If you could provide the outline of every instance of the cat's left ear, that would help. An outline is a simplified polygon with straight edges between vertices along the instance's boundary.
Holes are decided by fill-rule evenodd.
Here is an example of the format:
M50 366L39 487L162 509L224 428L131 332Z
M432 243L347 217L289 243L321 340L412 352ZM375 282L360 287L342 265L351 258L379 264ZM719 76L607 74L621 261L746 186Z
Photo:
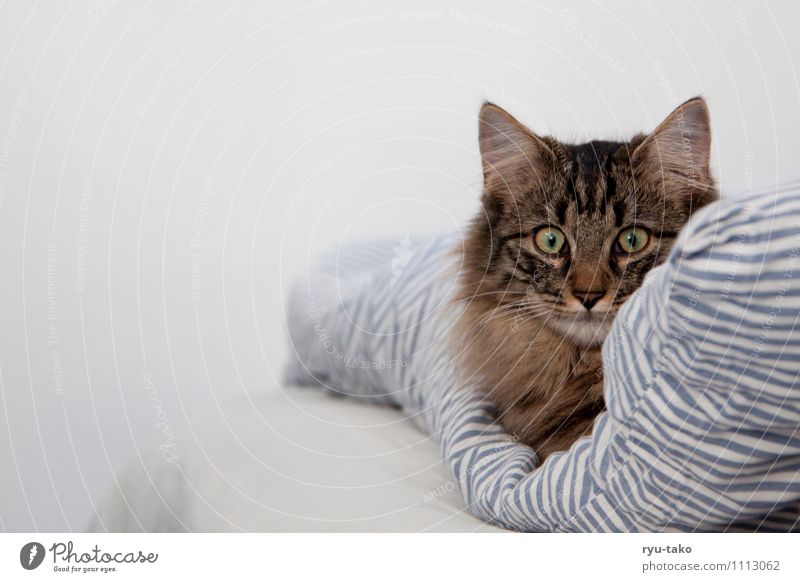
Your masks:
M710 172L711 138L710 114L705 100L700 97L695 97L678 106L635 150L631 159L643 179L662 183L668 196L681 196L692 206L702 206L716 197L713 179Z
M544 141L502 108L487 102L481 108L479 118L479 141L484 177L484 198L491 208L512 208L518 203L521 197L539 189L543 174L552 163L553 157L551 150Z

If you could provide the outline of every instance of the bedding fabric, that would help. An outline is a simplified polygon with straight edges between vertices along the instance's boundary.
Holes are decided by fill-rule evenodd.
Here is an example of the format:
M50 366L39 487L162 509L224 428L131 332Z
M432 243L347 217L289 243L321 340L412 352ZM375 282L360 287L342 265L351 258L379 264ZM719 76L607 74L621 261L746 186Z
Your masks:
M435 438L470 511L492 524L523 531L644 531L797 530L800 513L800 328L800 192L794 190L718 203L700 211L683 231L665 264L651 272L642 288L624 305L603 348L607 411L597 419L592 435L579 440L568 452L552 455L541 466L533 450L512 440L494 420L490 406L473 387L460 384L446 340L457 313L449 302L457 279L459 237L439 237L424 243L406 239L396 246L384 241L341 248L309 267L309 275L296 283L287 312L287 324L295 358L288 367L288 381L317 386L366 401L397 406Z
M195 413L175 428L176 455L166 458L159 442L140 449L140 456L115 478L115 482L97 508L89 530L101 532L240 532L502 532L468 513L438 454L436 443L394 409L367 406L320 391L288 386L281 389L268 385L262 394L217 403Z

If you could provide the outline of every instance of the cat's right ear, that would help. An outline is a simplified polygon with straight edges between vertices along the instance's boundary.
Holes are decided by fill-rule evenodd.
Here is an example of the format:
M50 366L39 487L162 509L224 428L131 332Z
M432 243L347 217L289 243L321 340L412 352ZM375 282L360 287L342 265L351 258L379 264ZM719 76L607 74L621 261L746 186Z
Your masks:
M692 208L697 208L706 204L716 198L716 191L710 169L711 145L711 133L710 116L707 104L702 97L695 97L678 106L635 150L631 158L638 172L640 179L664 186L665 195L676 199Z
M484 198L495 207L513 206L520 195L533 189L540 181L544 165L552 159L552 153L548 145L506 111L494 104L487 102L481 108L479 118L479 140L484 179Z

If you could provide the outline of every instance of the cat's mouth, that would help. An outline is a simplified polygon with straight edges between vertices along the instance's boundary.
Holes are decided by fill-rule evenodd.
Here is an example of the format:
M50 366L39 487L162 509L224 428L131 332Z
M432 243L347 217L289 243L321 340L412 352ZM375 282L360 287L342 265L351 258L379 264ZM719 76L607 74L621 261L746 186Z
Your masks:
M519 328L520 322L530 319L534 319L549 328L562 334L567 339L581 346L588 347L600 345L605 339L608 334L619 307L613 302L604 301L594 305L589 309L580 304L575 303L568 300L559 299L545 302L527 304L523 306L518 305L514 308L515 312L514 325Z
M589 310L583 309L579 311L555 312L546 320L549 325L579 345L590 346L602 344L609 332L617 310Z

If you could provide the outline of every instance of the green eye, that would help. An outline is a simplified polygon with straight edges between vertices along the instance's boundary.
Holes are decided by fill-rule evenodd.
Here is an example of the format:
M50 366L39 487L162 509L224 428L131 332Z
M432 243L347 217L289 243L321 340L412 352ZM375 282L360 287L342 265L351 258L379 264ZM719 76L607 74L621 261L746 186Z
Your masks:
M534 242L539 249L546 253L556 254L561 252L565 246L566 241L563 232L556 228L552 227L543 227L535 232L533 238Z
M644 229L632 227L622 231L618 237L617 242L620 252L630 254L636 253L644 249L647 245L649 241L649 234Z

